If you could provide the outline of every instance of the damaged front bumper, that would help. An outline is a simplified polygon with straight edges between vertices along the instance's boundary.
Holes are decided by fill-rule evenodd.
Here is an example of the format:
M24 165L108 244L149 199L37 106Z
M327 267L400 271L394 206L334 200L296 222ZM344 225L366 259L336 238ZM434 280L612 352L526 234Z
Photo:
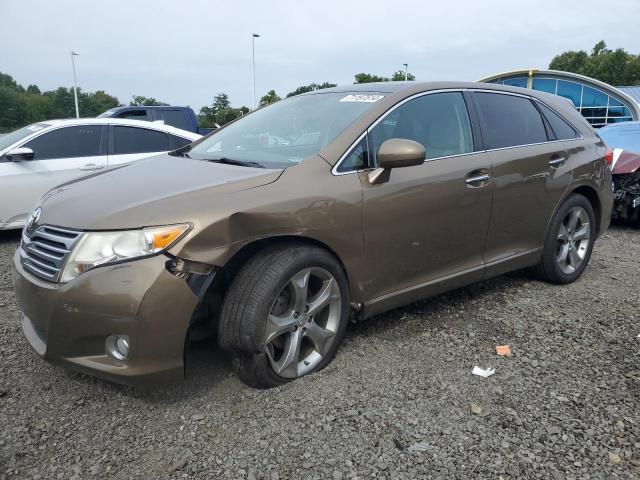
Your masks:
M167 256L161 255L120 264L93 269L65 284L51 283L41 280L25 270L20 263L20 254L16 252L13 265L13 275L17 301L23 313L22 325L25 336L36 352L49 362L111 381L139 387L152 388L178 382L184 378L184 354L192 315L199 301L199 294L205 290L213 274L206 276L197 275L199 281L194 282L190 274L171 268L173 264ZM129 354L126 360L118 360L106 353L105 342L110 335L126 335L129 339Z

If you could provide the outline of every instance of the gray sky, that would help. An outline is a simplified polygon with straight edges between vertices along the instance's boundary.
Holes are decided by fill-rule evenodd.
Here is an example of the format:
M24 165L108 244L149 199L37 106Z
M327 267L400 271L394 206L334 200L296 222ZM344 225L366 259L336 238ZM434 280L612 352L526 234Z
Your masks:
M352 83L354 73L364 72L389 76L406 62L418 80L473 80L502 71L525 67L546 68L554 54L570 49L589 49L602 38L610 48L622 47L634 53L640 52L640 37L635 28L640 16L640 0L539 0L521 1L493 0L473 1L389 0L307 2L300 0L243 1L149 0L110 0L105 2L86 0L0 0L0 70L13 76L21 84L35 83L43 90L73 85L69 50L80 52L77 62L79 86L88 91L103 89L126 104L134 94L150 96L172 104L188 104L196 109L211 103L216 93L226 92L234 106L251 105L251 31L262 35L256 41L257 97L272 88L282 96L300 85L316 82Z

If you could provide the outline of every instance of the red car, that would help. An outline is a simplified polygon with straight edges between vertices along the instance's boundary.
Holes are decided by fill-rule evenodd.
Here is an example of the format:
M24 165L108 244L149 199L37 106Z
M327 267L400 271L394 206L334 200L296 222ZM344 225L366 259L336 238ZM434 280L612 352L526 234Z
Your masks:
M613 152L613 172L614 206L611 218L640 222L640 122L624 122L617 124L613 124L599 129L598 133L605 143Z

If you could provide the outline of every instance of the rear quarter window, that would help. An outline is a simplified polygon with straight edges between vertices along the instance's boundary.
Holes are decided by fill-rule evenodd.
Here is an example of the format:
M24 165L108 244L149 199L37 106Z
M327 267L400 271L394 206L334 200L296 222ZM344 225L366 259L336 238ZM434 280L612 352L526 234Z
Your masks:
M540 143L548 141L546 130L540 113L529 98L506 94L477 92L473 95L477 103L482 125L482 131L487 149L503 148Z
M580 137L579 136L573 127L559 115L544 104L538 101L537 103L552 129L555 134L557 140L566 140Z

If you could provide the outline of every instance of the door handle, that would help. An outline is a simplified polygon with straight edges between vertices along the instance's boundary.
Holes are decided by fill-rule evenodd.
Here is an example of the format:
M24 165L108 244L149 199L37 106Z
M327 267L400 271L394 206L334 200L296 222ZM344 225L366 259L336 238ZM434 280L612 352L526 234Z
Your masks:
M90 164L86 164L78 168L81 170L86 171L87 171L103 169L106 166L104 165Z
M470 186L483 186L481 185L476 185L478 184L482 184L490 180L490 175L487 173L483 174L479 174L467 177L465 180L465 183Z
M562 156L555 155L553 156L552 156L548 163L553 168L557 168L563 165L566 161L566 157Z

